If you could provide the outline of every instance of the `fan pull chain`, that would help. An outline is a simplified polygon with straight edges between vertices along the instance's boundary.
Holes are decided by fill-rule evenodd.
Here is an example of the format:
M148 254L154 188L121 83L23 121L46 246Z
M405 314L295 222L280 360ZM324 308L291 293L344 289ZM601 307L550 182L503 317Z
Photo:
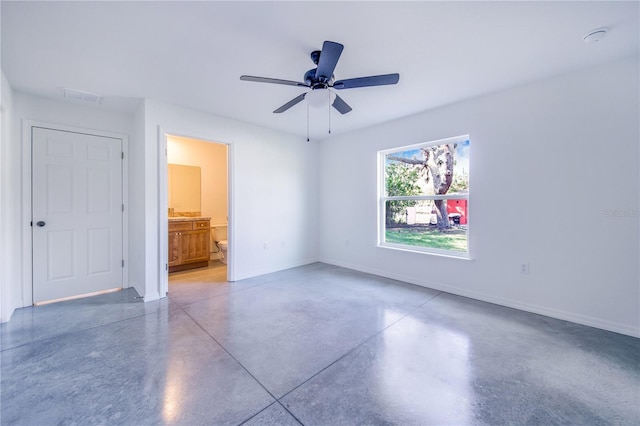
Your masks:
M307 142L311 141L310 140L309 135L309 105L307 101L306 105L307 113Z
M328 110L328 133L331 134L331 92L329 93ZM329 90L328 88L327 90Z

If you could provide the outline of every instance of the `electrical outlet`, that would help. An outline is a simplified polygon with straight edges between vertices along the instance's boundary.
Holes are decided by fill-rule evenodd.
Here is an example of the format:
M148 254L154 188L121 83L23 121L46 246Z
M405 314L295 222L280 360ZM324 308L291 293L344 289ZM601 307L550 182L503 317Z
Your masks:
M520 273L525 274L529 274L529 263L521 263L520 268Z
M268 250L268 242L265 241L263 244L263 246L264 250Z

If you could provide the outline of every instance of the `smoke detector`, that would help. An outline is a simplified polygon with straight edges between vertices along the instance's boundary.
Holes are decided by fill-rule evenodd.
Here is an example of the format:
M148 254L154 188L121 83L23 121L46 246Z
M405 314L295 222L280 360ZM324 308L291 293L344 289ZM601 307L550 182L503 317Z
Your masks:
M84 91L73 89L68 88L64 88L64 98L70 99L86 103L96 104L100 104L102 97L96 94Z
M588 33L583 36L583 41L587 44L591 44L602 40L605 36L608 30L608 28L598 28L588 32Z

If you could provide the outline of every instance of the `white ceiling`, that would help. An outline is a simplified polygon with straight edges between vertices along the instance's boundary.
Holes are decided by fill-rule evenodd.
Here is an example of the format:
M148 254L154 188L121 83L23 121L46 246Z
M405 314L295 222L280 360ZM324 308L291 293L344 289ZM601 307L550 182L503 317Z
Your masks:
M303 88L239 81L242 74L302 81L304 72L314 67L308 53L321 47L324 39L342 43L345 47L335 71L336 79L399 72L399 85L345 90L338 93L354 110L343 117L334 110L331 115L332 134L341 133L551 76L639 54L639 2L596 2L450 2L307 2L219 2L215 1L181 2L150 1L140 2L14 2L2 1L2 70L15 90L61 99L64 86L104 95L102 108L131 109L135 99L151 98L304 136L306 132L306 104L300 103L281 115L271 111L303 92ZM327 110L312 110L310 117L312 133L324 138L328 124ZM582 40L582 35L597 27L609 27L606 39L588 46Z

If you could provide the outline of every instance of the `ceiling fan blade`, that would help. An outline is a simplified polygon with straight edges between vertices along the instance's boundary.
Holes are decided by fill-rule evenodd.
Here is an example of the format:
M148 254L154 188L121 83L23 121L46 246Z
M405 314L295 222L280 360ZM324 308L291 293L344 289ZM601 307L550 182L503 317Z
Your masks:
M276 113L280 113L284 112L293 106L297 104L302 101L305 97L306 93L303 93L280 107L272 112Z
M329 41L324 41L316 72L316 79L322 79L330 80L332 76L340 56L343 50L344 46L341 44Z
M266 83L286 85L302 87L309 87L306 83L299 82L288 80L278 79L262 77L252 76L246 75L242 75L239 80L248 81Z
M365 87L386 85L390 85L398 83L399 79L399 74L395 73L393 74L389 74L356 78L337 81L334 83L333 88L338 90L356 88L361 87Z
M336 97L332 105L332 106L342 114L345 114L351 111L352 109L343 99L336 95Z

